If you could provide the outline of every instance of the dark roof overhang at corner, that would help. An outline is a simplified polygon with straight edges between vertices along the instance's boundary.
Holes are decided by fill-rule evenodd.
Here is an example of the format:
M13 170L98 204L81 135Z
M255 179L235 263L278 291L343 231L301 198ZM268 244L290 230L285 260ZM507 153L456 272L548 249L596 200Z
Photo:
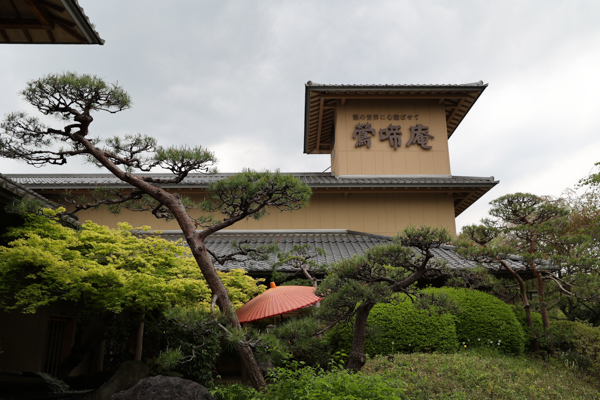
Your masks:
M30 189L14 181L4 175L0 174L0 204L5 205L9 204L24 197L29 197L37 199L41 201L49 207L55 208L59 207L59 205L47 199Z
M0 0L0 43L39 44L97 44L102 45L104 41L97 32L77 0Z
M244 243L252 247L276 243L281 251L287 252L297 245L308 245L313 248L320 247L325 251L325 255L316 255L316 260L319 265L328 265L356 255L361 255L370 248L380 245L392 243L393 237L371 234L342 229L335 230L270 230L256 231L228 230L220 231L209 236L206 240L207 247L220 257L232 252L232 243ZM244 261L230 262L223 265L215 264L216 268L225 271L238 268L244 269L255 275L268 276L271 272L275 259L273 255L269 260L259 261ZM474 262L461 258L456 252L454 246L448 245L443 245L438 248L432 249L435 259L445 261L447 266L454 269L463 268L473 268L478 265ZM164 238L173 241L182 240L182 244L186 245L181 231L163 231L159 234ZM523 265L518 258L514 257L506 261L515 270L523 270ZM289 273L298 273L299 270L289 265L284 265L277 270ZM500 265L495 265L491 268L497 272L502 272ZM140 232L141 236L152 232Z
M337 177L331 173L290 173L304 182L315 191L322 191L357 192L366 193L370 191L388 192L425 193L441 192L453 197L456 217L499 182L492 177L475 177L444 175L421 175L407 176L403 175L359 176L341 176ZM110 174L10 174L8 178L30 189L38 191L67 190L89 190L101 187L128 189L132 187ZM235 175L235 173L219 173L215 174L189 174L182 183L174 185L163 185L163 187L170 188L206 190L210 183ZM150 175L154 177L170 177L170 174L138 174L142 176Z
M26 197L32 198L41 201L44 206L54 209L60 207L60 205L46 198L32 190L12 180L4 175L0 174L0 215L5 214L5 208L14 202ZM80 224L74 219L64 215L61 219L62 223L68 226L76 228Z
M331 152L332 146L330 133L333 128L335 108L338 103L342 104L348 99L356 98L367 99L437 99L445 108L447 127L447 136L451 136L465 116L487 86L481 81L473 83L463 84L402 85L336 85L320 84L310 81L305 86L305 115L304 138L304 153L311 154L327 154Z

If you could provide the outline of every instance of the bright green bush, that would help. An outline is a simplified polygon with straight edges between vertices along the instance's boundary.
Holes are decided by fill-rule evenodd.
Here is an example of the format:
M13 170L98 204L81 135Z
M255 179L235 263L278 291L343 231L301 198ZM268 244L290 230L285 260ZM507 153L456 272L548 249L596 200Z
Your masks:
M521 355L524 351L525 340L523 330L509 305L489 294L474 290L449 288L425 289L426 294L445 294L458 303L460 307L459 312L454 312L458 340L468 346L492 346L497 347L503 352Z
M391 354L401 352L428 351L451 352L457 350L458 342L453 317L448 314L429 313L430 310L416 309L411 301L407 299L404 301L396 301L385 304L377 304L370 312L367 324L367 337L365 343L365 350L368 355L383 354ZM327 336L335 351L349 352L352 341L352 327L344 326L335 329Z
M384 304L378 304L370 313L368 323L374 328L374 332L367 340L365 350L369 355L416 351L425 352L430 351L449 352L456 351L458 343L454 321L451 315L431 313L427 310L417 310L410 300Z

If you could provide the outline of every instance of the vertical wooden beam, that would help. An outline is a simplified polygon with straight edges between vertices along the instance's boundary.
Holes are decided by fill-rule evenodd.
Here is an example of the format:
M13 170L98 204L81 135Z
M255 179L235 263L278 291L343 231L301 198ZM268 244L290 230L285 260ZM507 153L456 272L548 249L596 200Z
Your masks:
M326 100L322 97L321 96L320 101L319 114L317 130L317 134L316 149L318 153L320 150L320 144L322 129L323 112L324 108L324 100Z

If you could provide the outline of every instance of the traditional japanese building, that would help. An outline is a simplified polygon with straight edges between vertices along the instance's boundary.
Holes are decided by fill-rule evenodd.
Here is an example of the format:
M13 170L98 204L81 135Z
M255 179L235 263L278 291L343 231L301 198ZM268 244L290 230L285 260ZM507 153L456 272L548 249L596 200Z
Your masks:
M297 244L307 243L324 248L328 256L321 262L330 262L359 253L374 245L386 242L405 227L425 225L447 228L452 234L456 233L455 218L499 182L491 177L455 176L451 174L448 141L487 85L480 82L456 85L322 85L309 81L305 87L304 154L331 154L331 172L298 172L292 173L308 184L313 192L309 207L293 212L274 212L260 220L248 219L237 223L225 231L212 235L207 243L226 251L228 243L244 239L256 243L277 242L285 249ZM128 186L109 174L68 174L62 175L12 174L11 179L51 199L58 198L57 194L66 190L82 193L103 186L128 190ZM123 212L117 216L105 210L79 212L80 221L89 220L116 228L119 221L128 221L134 226L148 225L170 238L181 237L176 221L157 220L151 213ZM211 182L234 174L191 174L181 183L169 188L195 200L201 200ZM449 251L444 257L451 262L456 259ZM266 264L255 268L264 272L270 269Z

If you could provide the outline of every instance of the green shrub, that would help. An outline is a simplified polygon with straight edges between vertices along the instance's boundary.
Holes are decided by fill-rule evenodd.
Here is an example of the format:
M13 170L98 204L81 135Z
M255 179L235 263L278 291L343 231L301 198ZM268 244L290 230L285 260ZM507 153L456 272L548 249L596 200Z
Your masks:
M314 318L308 316L303 318L293 318L280 325L278 325L269 332L288 348L287 349L293 360L304 362L308 366L318 366L325 367L329 363L331 354L329 342L313 335L319 330L319 322ZM275 358L273 361L276 366L281 366L282 359Z
M212 396L217 400L256 400L261 398L261 393L257 391L251 387L245 384L225 384L221 385L217 385L212 389L209 390Z
M328 372L323 370L309 367L302 367L298 364L293 364L285 368L276 368L268 374L268 378L272 383L265 394L259 397L266 400L270 399L277 400L283 399L296 400L350 399L397 400L402 398L407 386L404 381L395 377L375 375L365 375L361 373L356 373L337 367Z
M428 351L451 352L456 350L458 344L455 326L452 316L448 314L439 315L428 311L415 309L411 301L407 300L386 304L378 304L370 313L368 323L374 328L374 332L367 340L365 349L368 355L383 354L392 354L396 352L406 352L417 351L424 352Z
M518 321L521 326L524 333L524 338L526 347L529 351L533 351L532 342L533 337L532 330L529 326L527 322L525 311L521 305L513 305L511 308ZM541 314L537 312L532 311L531 314L533 325L533 331L537 333L538 337L543 331L543 324Z
M218 386L211 390L211 394L218 400L278 400L282 399L293 400L331 400L354 399L395 400L404 399L407 385L404 381L396 376L367 375L360 373L354 373L335 365L331 371L326 371L321 368L314 368L305 366L301 363L293 361L284 368L275 368L268 373L267 378L270 383L265 392L258 392L248 386L240 385L234 385Z
M579 321L551 321L548 343L553 344L559 356L565 364L578 366L585 371L596 374L600 373L600 328L596 328L588 324L580 322Z
M367 323L367 338L365 342L365 350L368 355L383 354L391 354L400 352L427 351L451 352L457 350L458 342L453 317L448 314L442 314L432 313L428 310L416 309L411 301L407 300L383 304L378 304L371 310ZM342 326L333 330L327 337L335 351L349 352L352 341L352 326Z
M154 329L159 332L161 353L152 363L150 375L159 375L176 376L195 381L205 386L210 386L212 382L214 365L221 351L221 331L212 315L200 308L186 308L178 306L164 311L164 318Z
M441 288L437 289L426 289L423 293L432 294L446 294L460 305L460 312L454 312L458 340L468 346L480 346L484 345L497 347L503 352L515 354L523 354L525 341L523 330L514 314L511 310L510 306L493 296L477 290L448 288Z

